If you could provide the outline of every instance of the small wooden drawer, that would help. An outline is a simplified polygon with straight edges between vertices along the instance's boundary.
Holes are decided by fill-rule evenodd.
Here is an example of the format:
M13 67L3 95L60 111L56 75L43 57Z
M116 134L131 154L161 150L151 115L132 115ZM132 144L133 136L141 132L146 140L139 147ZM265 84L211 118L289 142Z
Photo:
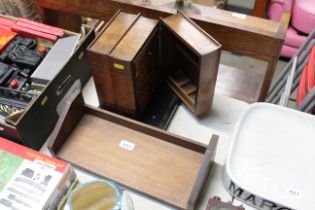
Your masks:
M156 29L148 39L149 39L145 46L143 47L137 56L134 61L134 69L136 70L135 75L136 75L136 79L144 73L151 73L150 68L156 70L156 71L160 68L158 68L159 63L157 58L159 57L159 31Z
M52 154L59 158L70 162L83 169L112 180L122 185L181 209L193 209L197 201L206 180L212 168L214 159L218 136L213 136L209 145L203 145L175 135L157 128L152 127L113 113L92 107L84 104L82 95L77 91L71 98L61 115L60 119L50 137L48 143L48 147Z

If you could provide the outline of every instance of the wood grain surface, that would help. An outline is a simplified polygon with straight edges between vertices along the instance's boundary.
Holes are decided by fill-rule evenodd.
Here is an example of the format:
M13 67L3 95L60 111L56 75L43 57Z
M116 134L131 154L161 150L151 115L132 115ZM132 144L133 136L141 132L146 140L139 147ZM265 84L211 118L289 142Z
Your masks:
M64 159L102 175L119 183L126 184L130 187L136 189L141 192L155 195L159 199L168 201L179 207L184 207L189 197L202 160L203 154L172 144L144 134L101 119L90 115L85 115L70 136L58 154L60 158ZM122 140L131 142L136 145L132 151L121 148L119 145Z
M255 100L262 101L266 98L274 73L278 59L284 40L286 31L289 21L290 14L283 14L280 22L276 22L265 19L240 14L213 8L201 5L195 4L188 8L180 7L175 4L173 0L151 0L147 3L137 0L94 0L92 4L87 0L74 0L70 1L62 0L37 0L38 4L44 11L50 9L73 14L77 14L87 16L108 20L114 15L117 10L121 9L127 12L138 14L139 12L146 17L155 18L164 17L175 14L179 9L191 18L209 34L211 34L218 42L222 44L223 50L235 52L265 61L269 63L264 75L263 81L259 95Z
M161 18L163 24L161 33L162 65L163 71L167 76L167 80L169 85L172 89L190 109L195 115L199 116L205 114L211 109L220 58L221 50L221 45L213 38L190 19L179 11L177 14L166 18Z
M100 107L108 109L113 110L117 109L116 104L117 106L116 98L114 94L115 89L114 86L113 79L111 75L111 68L108 56L110 53L133 24L139 16L139 15L128 14L123 12L117 12L102 30L92 43L88 46L88 53L91 70L94 79L96 90L100 105Z
M250 103L256 102L259 96L263 81L263 76L235 68L226 65L220 64L219 67L219 71L216 86L216 93L219 94L224 95L244 101Z
M181 209L193 209L198 200L200 194L213 165L218 136L213 136L208 146L204 145L159 129L107 111L84 105L82 94L76 91L70 98L65 107L56 126L48 140L48 148L52 154L85 170L98 175L112 180L122 185Z
M101 107L127 116L136 118L145 110L146 106L150 100L159 78L159 66L158 62L159 58L159 45L158 20L144 17L143 16L130 14L119 11L113 17L104 28L94 42L90 45L88 50L91 67L98 97Z

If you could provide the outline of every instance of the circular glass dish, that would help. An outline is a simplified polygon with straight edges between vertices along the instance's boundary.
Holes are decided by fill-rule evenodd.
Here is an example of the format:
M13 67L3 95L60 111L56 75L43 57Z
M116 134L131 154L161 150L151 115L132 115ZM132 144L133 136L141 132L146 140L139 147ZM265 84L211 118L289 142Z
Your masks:
M83 209L88 210L120 210L121 206L122 192L119 186L115 183L103 180L104 181L95 181L84 184L73 190L69 195L67 199L68 207L69 205L70 210L79 210Z

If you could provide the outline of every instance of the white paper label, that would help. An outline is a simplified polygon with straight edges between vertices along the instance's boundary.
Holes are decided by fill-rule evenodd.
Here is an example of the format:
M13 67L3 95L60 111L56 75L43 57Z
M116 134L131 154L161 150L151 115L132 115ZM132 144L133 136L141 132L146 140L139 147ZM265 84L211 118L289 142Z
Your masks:
M287 194L291 195L289 196L297 197L298 198L302 196L301 192L295 189L289 188L287 190Z
M124 140L121 140L120 144L119 145L121 148L131 151L134 149L135 145L134 143Z
M232 13L232 16L243 20L246 19L247 16L243 14L237 13Z

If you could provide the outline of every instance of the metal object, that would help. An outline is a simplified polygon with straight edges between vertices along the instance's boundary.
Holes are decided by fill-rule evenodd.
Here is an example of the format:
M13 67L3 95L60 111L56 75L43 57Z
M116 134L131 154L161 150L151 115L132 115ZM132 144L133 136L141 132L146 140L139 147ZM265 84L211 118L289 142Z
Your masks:
M246 209L242 206L235 206L228 202L223 202L220 197L214 196L214 197L209 199L206 209L207 210L244 210Z
M292 84L289 90L290 94L297 88L300 80L302 71L308 60L309 55L312 48L315 44L315 28L309 35L305 42L302 45L299 49L295 56L296 57L297 61L293 61L296 59L292 58L279 75L274 82L274 85L271 86L267 97L266 102L276 104L278 104L280 100L282 94L281 94L284 90L286 86L287 80L292 70L292 66L294 65L294 62L296 62L296 69L293 75L292 82Z

